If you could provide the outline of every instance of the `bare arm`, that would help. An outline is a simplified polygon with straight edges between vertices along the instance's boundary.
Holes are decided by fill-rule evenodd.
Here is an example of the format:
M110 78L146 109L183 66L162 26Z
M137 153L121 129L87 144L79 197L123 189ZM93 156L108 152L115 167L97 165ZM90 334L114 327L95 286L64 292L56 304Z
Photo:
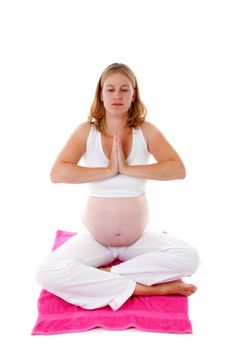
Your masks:
M78 163L85 152L86 148L86 142L89 134L90 128L90 123L83 123L78 127L77 127L70 137L66 144L59 154L51 170L50 176L53 183L68 183L72 184L85 183L95 181L103 180L111 177L118 173L117 159L116 150L116 144L113 143L113 147L110 160L108 167L101 167L93 168L85 167L78 165Z
M125 172L124 173L125 175L135 177L146 179L157 180L170 180L183 179L185 176L185 172L182 165L178 165L174 160L166 160L168 161L164 161L157 163L143 165L129 166Z
M169 180L182 179L185 177L186 173L184 165L179 155L178 154L165 138L161 132L151 123L145 122L143 125L143 132L147 140L148 149L155 159L156 163L144 165L129 166L125 163L125 166L120 167L120 171L126 175L140 178L156 180ZM118 151L118 159L122 158L121 163L125 162L124 156L125 155Z

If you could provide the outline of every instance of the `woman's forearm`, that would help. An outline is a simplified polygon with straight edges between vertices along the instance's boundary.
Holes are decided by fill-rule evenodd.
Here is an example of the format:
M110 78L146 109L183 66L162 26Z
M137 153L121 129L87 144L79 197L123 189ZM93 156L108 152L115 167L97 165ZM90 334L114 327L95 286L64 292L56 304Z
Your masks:
M158 163L143 165L128 166L124 172L124 174L128 176L147 179L156 180L171 180L182 179L185 177L186 173L185 168L182 162L181 161L173 160L165 160L167 161L162 161Z
M102 180L107 179L113 176L110 170L106 167L91 168L87 167L80 166L75 164L62 162L57 162L53 167L50 174L51 181L54 183L59 183L76 184L85 183Z

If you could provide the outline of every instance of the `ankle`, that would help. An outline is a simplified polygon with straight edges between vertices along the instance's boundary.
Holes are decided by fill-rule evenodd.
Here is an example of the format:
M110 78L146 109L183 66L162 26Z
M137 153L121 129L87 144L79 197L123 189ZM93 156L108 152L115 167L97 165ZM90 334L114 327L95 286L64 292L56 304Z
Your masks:
M140 283L136 283L135 289L133 295L138 296L148 295L148 294L150 287Z

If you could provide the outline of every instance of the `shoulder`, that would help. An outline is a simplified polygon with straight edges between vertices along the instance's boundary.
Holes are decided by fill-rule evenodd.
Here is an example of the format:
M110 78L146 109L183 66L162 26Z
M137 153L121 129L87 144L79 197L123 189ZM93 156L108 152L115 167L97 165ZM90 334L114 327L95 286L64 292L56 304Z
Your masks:
M154 137L158 136L160 133L159 129L152 123L147 121L144 121L142 125L141 124L141 129L145 139L146 139L147 143L148 143L151 138Z
M157 161L161 161L171 159L181 160L178 154L159 129L153 124L149 122L144 122L142 125L142 131L147 141L148 150L154 157Z
M76 149L80 148L85 149L86 145L86 144L91 127L92 124L89 122L83 122L76 127L71 134L67 142L66 147L73 148L71 149Z
M59 154L57 158L57 162L60 161L73 163L77 164L77 163L81 158L85 151L86 147L86 143L91 127L91 123L87 122L84 122L77 126L70 136L65 145Z
M91 129L92 124L89 122L84 122L80 124L74 129L74 130L71 136L72 139L75 139L81 141L85 143L87 139Z
M90 122L84 122L80 124L79 124L74 131L75 134L79 134L84 136L88 136L89 133L92 125Z

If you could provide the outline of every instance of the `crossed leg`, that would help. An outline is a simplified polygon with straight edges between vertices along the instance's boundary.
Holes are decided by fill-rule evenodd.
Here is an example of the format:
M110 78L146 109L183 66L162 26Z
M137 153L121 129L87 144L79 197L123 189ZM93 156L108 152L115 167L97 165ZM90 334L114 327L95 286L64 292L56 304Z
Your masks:
M199 258L195 249L181 241L162 233L146 232L132 245L115 249L115 253L113 247L107 247L100 244L90 235L78 235L71 238L60 247L46 257L37 271L36 278L41 287L69 302L87 309L94 309L108 305L115 311L132 295L160 295L177 294L190 295L196 290L196 286L185 284L181 279L192 274L198 266ZM113 262L117 258L123 262L106 270L105 266Z
M160 283L150 286L143 284L137 282L135 288L135 289L132 295L139 296L143 296L164 295L182 295L189 296L196 292L197 288L195 285L186 283L185 282L181 280L176 280L178 281L173 281L164 283ZM111 271L111 267L100 267L101 270L110 272Z
M116 267L99 267L102 270L119 274L125 277L133 278L136 282L135 291L134 289L133 295L139 296L162 295L168 295L175 294L189 296L196 292L197 288L195 285L186 283L180 279L182 278L191 275L197 268L199 264L199 256L196 249L181 240L161 232L156 232L150 231L143 234L143 236L132 245L126 248L119 256L120 259L126 261ZM136 270L138 266L142 273L147 274L150 270L151 277L143 283L143 276L132 270ZM162 277L163 267L161 267L161 261L164 262L164 267L169 269ZM155 283L153 283L153 264L154 266L154 271ZM159 272L157 275L156 267ZM147 270L146 266L149 266L148 271ZM140 268L144 265L144 269ZM169 271L170 275L166 275Z

